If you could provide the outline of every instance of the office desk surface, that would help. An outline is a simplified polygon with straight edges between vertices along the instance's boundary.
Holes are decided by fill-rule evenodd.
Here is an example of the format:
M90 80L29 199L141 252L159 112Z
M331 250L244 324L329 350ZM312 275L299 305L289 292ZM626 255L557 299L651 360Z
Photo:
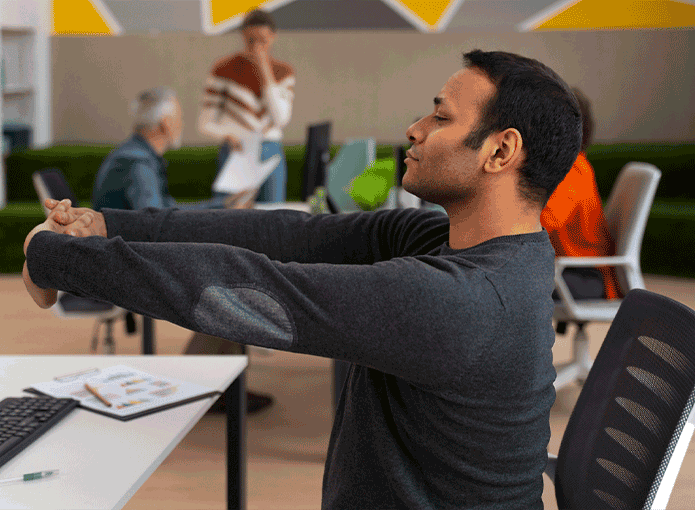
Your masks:
M121 509L126 503L212 405L216 398L207 398L129 421L124 422L82 409L75 410L25 450L0 468L0 479L12 478L36 471L59 469L60 473L56 478L4 485L0 490L0 508L4 510L17 509L67 509L76 510ZM198 383L223 392L247 367L247 356L216 356L0 356L0 398L29 395L21 390L34 383L50 380L56 376L96 367L100 368L122 364L155 374Z
M266 202L264 203L255 203L254 206L255 209L264 210L271 210L286 209L304 212L310 212L310 205L305 202Z

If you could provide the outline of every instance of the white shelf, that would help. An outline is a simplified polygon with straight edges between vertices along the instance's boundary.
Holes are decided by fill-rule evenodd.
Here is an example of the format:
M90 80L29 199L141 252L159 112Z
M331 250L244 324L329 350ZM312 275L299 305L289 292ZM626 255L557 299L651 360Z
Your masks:
M8 85L6 84L3 90L3 95L7 97L8 96L25 95L33 94L33 89L31 86L13 85Z
M32 35L34 32L33 28L23 27L3 26L0 30L3 36L13 36Z

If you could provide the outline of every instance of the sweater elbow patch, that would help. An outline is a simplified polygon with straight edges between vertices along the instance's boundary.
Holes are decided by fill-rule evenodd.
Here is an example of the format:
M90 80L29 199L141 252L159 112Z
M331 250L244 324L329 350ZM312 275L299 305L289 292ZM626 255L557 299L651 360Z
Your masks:
M293 330L291 320L284 308L279 302L264 292L250 288L228 288L212 285L204 290L194 311L194 318L201 331L236 342L283 350L291 348L293 341Z

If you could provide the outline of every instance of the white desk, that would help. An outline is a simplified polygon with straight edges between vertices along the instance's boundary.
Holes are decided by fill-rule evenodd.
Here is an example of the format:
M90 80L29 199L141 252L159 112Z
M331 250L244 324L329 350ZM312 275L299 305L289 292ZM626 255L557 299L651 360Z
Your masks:
M304 212L310 212L310 205L305 202L257 202L254 204L254 208L261 210L271 210L286 209Z
M59 469L60 473L56 478L1 486L0 495L0 508L4 510L16 509L71 510L121 509L147 479L208 410L216 399L212 397L125 422L77 408L25 450L0 468L0 480L42 470ZM245 480L245 404L244 371L247 365L246 356L210 356L0 356L0 398L29 395L22 390L33 383L51 380L55 376L95 367L101 368L121 364L153 373L198 383L226 393L228 417L227 433L228 447L228 508L243 508Z

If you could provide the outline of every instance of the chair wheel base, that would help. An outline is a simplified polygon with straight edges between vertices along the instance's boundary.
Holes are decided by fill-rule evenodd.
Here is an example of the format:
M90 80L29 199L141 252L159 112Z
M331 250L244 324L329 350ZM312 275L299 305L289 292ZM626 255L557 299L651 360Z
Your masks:
M554 384L556 391L563 387L575 382L580 386L583 386L591 368L592 363L589 359L588 362L581 363L578 361L574 361L556 366L556 371L557 375Z

